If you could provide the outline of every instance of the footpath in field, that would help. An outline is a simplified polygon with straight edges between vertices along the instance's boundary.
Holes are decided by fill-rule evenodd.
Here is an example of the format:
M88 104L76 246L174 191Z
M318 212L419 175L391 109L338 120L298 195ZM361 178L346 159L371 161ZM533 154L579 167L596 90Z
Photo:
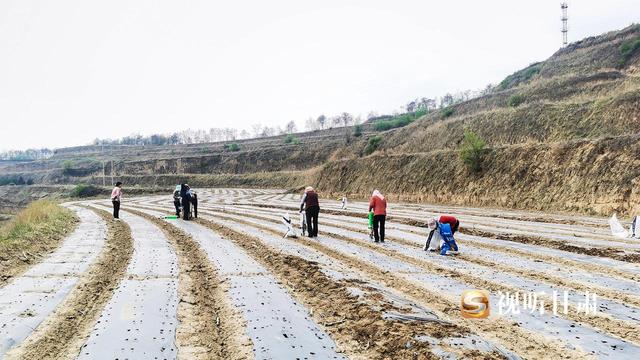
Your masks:
M200 245L216 268L219 277L228 283L228 295L232 303L241 313L246 323L246 332L253 345L253 352L257 359L311 358L340 359L345 358L336 351L334 341L313 322L307 310L292 298L267 270L232 242L223 238L203 226L189 222L170 220L169 222L193 237ZM142 210L147 213L159 217L166 214L149 210Z
M78 282L80 277L88 268L102 250L107 234L106 223L92 211L84 208L74 206L70 208L76 212L80 220L80 224L70 236L64 241L60 247L41 262L30 269L23 275L14 279L0 290L0 359L9 350L19 344L32 333L35 328L47 318L69 293Z
M122 211L121 218L128 223L134 243L134 252L126 273L126 277L115 290L112 298L105 307L87 341L80 351L78 359L171 359L177 356L175 341L177 322L176 312L178 303L177 288L177 275L178 271L176 254L159 228L142 218Z

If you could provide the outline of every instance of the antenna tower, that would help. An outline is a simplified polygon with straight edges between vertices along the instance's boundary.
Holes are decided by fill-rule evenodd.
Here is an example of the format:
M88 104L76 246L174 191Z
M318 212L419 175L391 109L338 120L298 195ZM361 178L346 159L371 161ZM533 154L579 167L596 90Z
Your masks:
M567 38L568 30L567 23L568 19L567 12L568 6L567 2L562 2L564 3L561 3L562 16L561 21L562 19L562 31L561 29L562 35L562 46L564 47L568 44Z

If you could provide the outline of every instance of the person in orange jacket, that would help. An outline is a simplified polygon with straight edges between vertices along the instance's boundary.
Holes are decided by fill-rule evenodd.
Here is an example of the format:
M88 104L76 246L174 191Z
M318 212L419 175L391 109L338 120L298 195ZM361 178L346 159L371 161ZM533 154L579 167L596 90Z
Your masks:
M386 210L387 204L385 197L381 194L379 190L374 190L371 197L369 204L369 212L373 211L374 215L373 222L373 226L375 242L380 242L384 243L385 231Z

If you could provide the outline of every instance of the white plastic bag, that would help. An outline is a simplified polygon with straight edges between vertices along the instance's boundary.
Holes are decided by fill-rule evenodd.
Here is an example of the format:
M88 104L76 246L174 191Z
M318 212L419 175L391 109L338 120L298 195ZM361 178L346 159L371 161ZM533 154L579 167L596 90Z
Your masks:
M617 218L616 214L614 213L612 217L608 220L611 230L613 236L620 238L625 238L629 236L629 234L621 224Z
M425 250L430 251L439 251L444 241L442 237L437 229L434 232L430 242L427 249L423 249Z

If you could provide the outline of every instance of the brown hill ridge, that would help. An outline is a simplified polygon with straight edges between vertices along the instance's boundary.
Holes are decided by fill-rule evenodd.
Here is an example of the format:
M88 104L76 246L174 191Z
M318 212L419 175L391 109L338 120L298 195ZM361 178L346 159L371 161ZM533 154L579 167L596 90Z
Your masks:
M198 186L255 186L292 188L314 183L326 196L344 193L364 197L375 187L390 195L390 199L415 200L465 205L573 211L604 214L614 211L625 213L640 211L637 184L640 172L640 25L575 42L544 60L506 77L494 93L452 106L448 115L438 109L404 127L377 133L371 124L365 124L362 137L353 137L350 129L333 129L297 134L301 144L284 144L282 137L238 141L240 152L227 151L223 143L159 146L90 146L59 149L50 160L0 166L0 178L21 176L43 184L65 184L83 182L102 184L103 162L106 173L133 185L169 186L185 179ZM489 148L480 173L470 173L459 159L457 149L463 137L463 129L471 129L485 140ZM377 151L368 156L362 156L367 140L374 135L382 138Z

